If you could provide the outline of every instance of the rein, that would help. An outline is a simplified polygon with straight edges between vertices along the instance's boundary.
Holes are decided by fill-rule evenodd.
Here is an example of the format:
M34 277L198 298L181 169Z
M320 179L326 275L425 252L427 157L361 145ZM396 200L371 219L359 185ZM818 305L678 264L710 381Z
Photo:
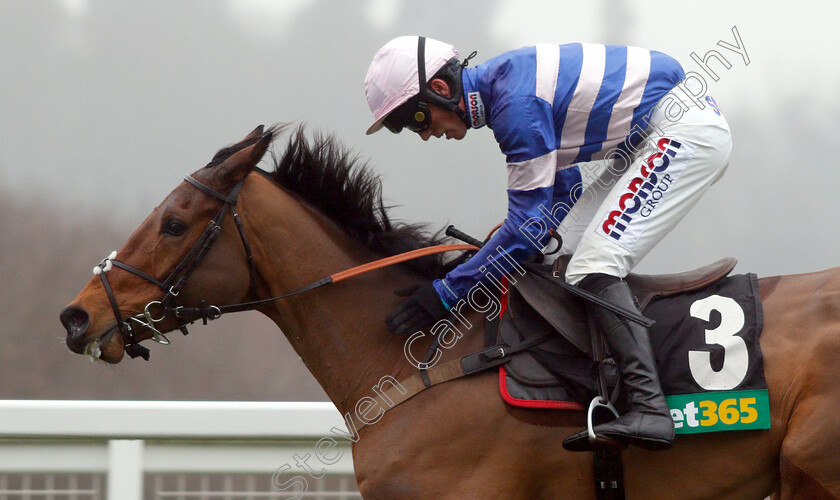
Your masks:
M161 281L146 272L117 260L115 251L93 268L93 274L100 276L117 322L117 327L123 339L126 353L132 358L141 357L148 361L150 354L149 349L141 345L134 333L132 324L152 330L152 341L165 345L170 343L170 339L155 326L173 316L178 321L180 330L184 335L188 334L187 326L200 318L205 325L210 320L215 320L227 313L252 310L261 305L303 293L378 269L429 255L454 251L478 250L478 246L462 244L438 245L419 249L388 257L348 269L325 277L286 294L264 299L219 306L209 304L201 299L199 307L178 306L175 302L191 275L218 238L225 217L231 212L245 252L249 270L250 280L248 296L254 297L256 286L256 269L251 248L235 206L244 181L238 182L227 196L207 186L187 174L185 181L205 193L223 202L222 208L208 224L200 237L165 280ZM143 312L124 319L106 273L114 267L122 269L155 285L165 292L163 298L147 303Z

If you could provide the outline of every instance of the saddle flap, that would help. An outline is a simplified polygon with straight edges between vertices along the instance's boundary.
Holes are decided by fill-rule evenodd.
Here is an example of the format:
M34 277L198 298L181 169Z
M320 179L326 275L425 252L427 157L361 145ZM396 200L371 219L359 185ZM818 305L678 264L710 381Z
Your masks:
M510 327L500 329L502 340L510 345L514 342L519 342L534 337L548 335L548 339L532 348L554 354L580 355L581 351L569 340L562 334L558 335L558 330L542 316L524 299L519 291L515 289L511 289L507 297L508 316L512 323Z
M579 352L560 336L555 334L544 342L527 350L514 354L506 365L508 374L517 381L527 386L538 387L551 387L561 385L556 375L544 367L531 353L538 350L554 361L561 355L574 356L581 356ZM517 322L510 313L503 316L500 321L499 328L499 340L508 345L518 345L526 339L543 334L547 331L555 332L553 327L532 313L525 315L520 314L522 323Z
M507 364L506 369L507 373L515 380L527 386L536 387L550 387L563 386L558 378L537 361L533 356L526 351L516 354Z
M592 351L591 339L589 334L587 317L583 305L579 299L552 282L528 272L517 279L511 292L517 292L530 307L534 311L572 344L578 350L591 355ZM513 301L509 301L511 312L517 322L533 313L524 307L520 308L519 314L517 314L517 302L514 297Z

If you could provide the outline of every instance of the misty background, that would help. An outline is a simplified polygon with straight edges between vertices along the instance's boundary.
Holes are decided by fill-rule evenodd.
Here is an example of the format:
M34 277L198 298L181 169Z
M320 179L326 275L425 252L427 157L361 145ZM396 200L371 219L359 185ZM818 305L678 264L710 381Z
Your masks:
M463 141L421 140L412 133L363 135L372 118L364 97L363 79L374 52L392 37L418 33L454 44L464 56L477 49L473 65L522 44L581 42L630 44L666 52L681 61L686 71L700 71L731 127L735 146L727 174L637 269L641 272L676 272L732 255L741 259L735 272L754 272L762 276L813 271L840 264L834 212L840 179L835 170L839 146L840 35L834 23L840 9L834 2L757 2L706 1L700 4L657 1L444 1L216 0L202 1L0 0L0 398L309 400L326 398L273 323L255 313L230 315L206 327L195 325L189 338L174 334L171 347L152 346L151 363L128 359L116 366L94 363L67 350L57 315L88 281L92 267L122 242L185 175L205 165L219 148L237 141L258 124L306 123L310 130L333 134L381 173L384 194L395 219L428 223L433 230L449 223L480 237L506 215L505 164L489 129L470 131ZM715 48L732 66L710 62L720 81L709 79L689 55L702 57ZM750 62L716 42L735 43L732 27L736 25Z

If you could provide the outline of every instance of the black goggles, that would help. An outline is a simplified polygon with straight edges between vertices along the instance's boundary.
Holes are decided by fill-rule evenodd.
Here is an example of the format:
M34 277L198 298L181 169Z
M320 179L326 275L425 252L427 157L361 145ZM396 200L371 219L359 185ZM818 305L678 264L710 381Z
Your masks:
M404 128L417 133L423 132L429 128L431 124L431 116L427 104L416 96L390 113L382 123L391 132L397 134Z

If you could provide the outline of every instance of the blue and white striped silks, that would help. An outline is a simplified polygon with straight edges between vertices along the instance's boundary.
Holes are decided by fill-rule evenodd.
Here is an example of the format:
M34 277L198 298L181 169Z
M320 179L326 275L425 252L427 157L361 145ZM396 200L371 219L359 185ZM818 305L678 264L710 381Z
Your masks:
M507 52L473 68L464 68L463 75L465 101L475 129L486 124L491 129L507 161L509 206L506 220L486 246L471 259L447 274L445 281L436 281L435 286L445 303L452 305L488 274L498 277L514 268L510 260L497 258L501 250L518 263L538 251L548 238L547 229L556 227L573 203L575 189L580 189L581 175L574 164L608 158L631 136L637 141L647 127L646 116L663 96L684 78L684 71L676 60L662 53L636 47L576 43L561 45L540 44ZM499 262L493 266L488 258Z

